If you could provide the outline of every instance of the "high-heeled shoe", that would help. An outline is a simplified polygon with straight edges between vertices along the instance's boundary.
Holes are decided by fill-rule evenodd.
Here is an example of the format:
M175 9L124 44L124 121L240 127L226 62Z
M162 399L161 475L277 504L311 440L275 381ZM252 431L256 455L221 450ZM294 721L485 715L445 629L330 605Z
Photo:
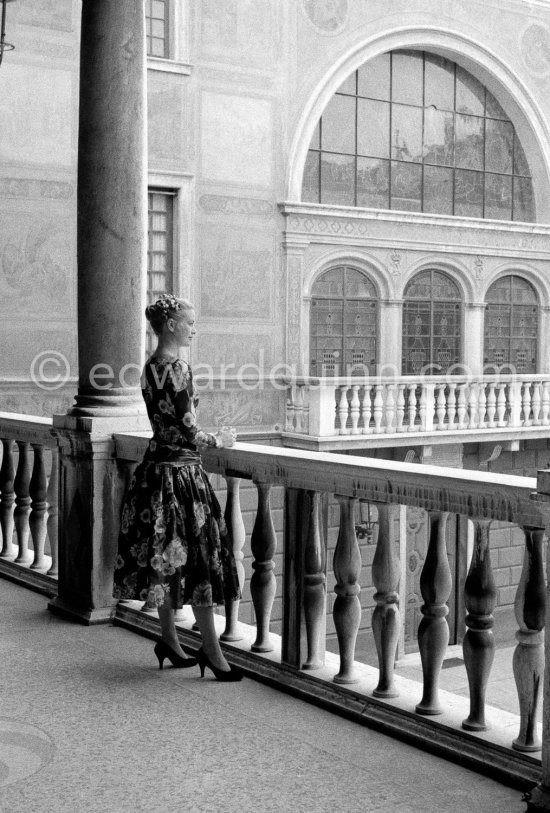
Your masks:
M243 672L238 667L231 665L229 671L222 670L212 664L202 647L196 652L196 656L202 677L204 677L205 668L208 667L213 673L216 679L221 682L236 682L242 680L243 676Z
M159 662L159 669L163 670L163 664L165 659L169 660L174 668L189 668L195 666L198 662L197 658L184 658L177 653L161 639L156 644L154 648L154 652Z

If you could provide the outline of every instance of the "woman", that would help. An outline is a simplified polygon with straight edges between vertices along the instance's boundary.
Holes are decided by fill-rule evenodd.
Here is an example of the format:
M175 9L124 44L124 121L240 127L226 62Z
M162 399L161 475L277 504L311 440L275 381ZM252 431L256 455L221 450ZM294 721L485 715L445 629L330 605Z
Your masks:
M179 356L180 347L189 346L196 332L194 307L187 301L167 294L146 308L146 316L158 338L157 348L145 365L142 378L142 389L153 433L143 460L137 468L123 506L119 549L114 578L114 594L115 598L148 600L157 606L161 628L161 640L154 646L161 670L166 657L174 667L185 668L199 664L202 677L207 666L220 681L234 681L242 679L242 672L228 664L221 650L215 629L213 605L239 599L240 593L234 556L219 504L201 464L198 448L202 446L232 446L236 438L235 430L224 428L215 435L201 431L196 422L195 410L198 400L195 393L191 369ZM175 625L175 609L191 604L202 638L202 646L193 658L186 658L179 642Z

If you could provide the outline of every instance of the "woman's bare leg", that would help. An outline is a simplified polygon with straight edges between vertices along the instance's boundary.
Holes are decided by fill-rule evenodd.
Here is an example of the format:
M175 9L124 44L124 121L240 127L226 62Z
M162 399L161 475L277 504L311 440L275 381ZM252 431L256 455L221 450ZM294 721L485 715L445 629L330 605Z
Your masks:
M174 652L183 657L186 656L180 645L175 624L175 611L166 601L164 605L158 608L159 619L161 627L161 638Z
M200 607L192 606L193 612L202 637L203 650L213 665L217 668L225 671L229 671L230 667L224 656L220 646L214 623L214 614L213 607Z

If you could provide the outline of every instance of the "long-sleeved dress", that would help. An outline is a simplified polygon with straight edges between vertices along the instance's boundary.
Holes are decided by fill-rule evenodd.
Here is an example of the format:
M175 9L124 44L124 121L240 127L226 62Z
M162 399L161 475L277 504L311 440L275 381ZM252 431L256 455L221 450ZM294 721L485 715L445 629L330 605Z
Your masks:
M159 607L168 600L174 609L190 604L204 607L240 597L239 584L231 543L218 501L202 466L198 447L216 445L216 436L201 431L196 422L197 397L190 367L182 360L169 361L153 355L145 366L142 378L142 390L153 432L143 460L137 467L123 505L117 560L115 565L113 594L115 598L147 600Z

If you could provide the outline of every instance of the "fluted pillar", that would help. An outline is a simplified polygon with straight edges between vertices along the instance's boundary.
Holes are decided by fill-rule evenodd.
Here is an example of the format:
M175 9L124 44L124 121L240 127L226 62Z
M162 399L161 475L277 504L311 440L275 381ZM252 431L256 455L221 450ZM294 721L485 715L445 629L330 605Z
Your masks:
M146 134L147 130L145 25L144 0L82 0L78 166L78 223L77 227L79 384L76 402L70 414L101 416L130 415L143 410L139 383L139 368L144 352L143 316L146 287L147 194Z

